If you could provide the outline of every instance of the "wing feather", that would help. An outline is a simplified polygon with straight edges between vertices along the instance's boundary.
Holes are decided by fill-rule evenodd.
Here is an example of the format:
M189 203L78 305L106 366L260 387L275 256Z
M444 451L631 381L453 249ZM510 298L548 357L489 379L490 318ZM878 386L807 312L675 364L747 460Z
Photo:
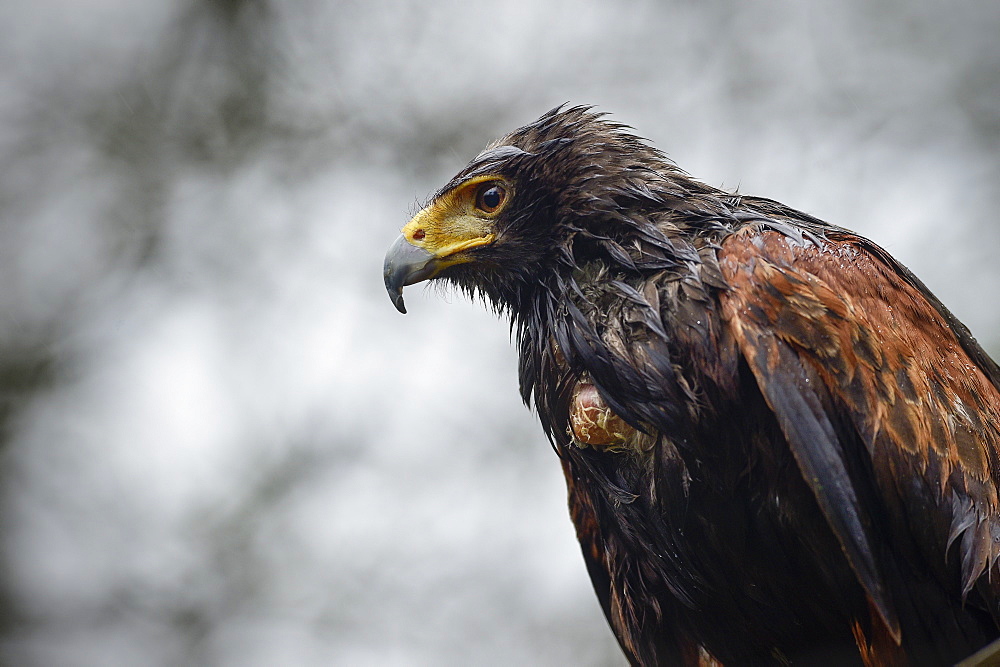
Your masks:
M814 493L824 515L836 534L852 568L892 636L898 643L900 634L898 618L880 574L872 545L872 528L860 504L845 463L838 435L816 390L816 378L803 365L793 350L774 336L758 330L752 334L755 339L753 355L747 358L767 402L776 415L801 472Z
M718 257L729 288L721 296L723 316L771 409L775 412L798 464L859 579L890 630L898 627L874 553L872 527L872 512L885 511L888 523L915 539L921 556L933 568L945 573L950 545L959 544L960 594L964 600L975 588L982 602L997 617L1000 546L1000 505L997 481L1000 477L1000 394L994 377L996 368L963 326L905 270L874 244L844 231L823 239L797 241L779 233L748 228L724 240ZM885 509L859 506L859 485L874 483ZM875 480L859 479L869 469Z

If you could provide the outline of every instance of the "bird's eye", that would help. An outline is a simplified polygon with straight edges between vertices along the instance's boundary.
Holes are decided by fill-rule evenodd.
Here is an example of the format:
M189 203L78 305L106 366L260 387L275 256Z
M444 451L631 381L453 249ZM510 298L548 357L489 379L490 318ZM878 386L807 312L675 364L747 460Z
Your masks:
M507 191L502 185L495 184L487 184L478 191L476 198L476 208L487 213L494 213L503 205L507 198Z

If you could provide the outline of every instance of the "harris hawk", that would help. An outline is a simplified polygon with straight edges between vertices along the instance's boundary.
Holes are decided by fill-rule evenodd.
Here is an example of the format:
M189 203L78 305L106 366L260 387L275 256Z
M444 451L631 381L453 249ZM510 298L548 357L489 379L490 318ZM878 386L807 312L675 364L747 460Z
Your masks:
M596 593L619 644L632 664L792 664L939 665L960 660L1000 636L1000 370L967 330L916 276L870 240L769 199L729 193L697 182L629 129L586 107L560 107L487 146L408 222L384 259L385 286L398 310L404 312L402 286L430 279L448 281L508 314L517 337L521 396L534 407L566 473L570 511Z

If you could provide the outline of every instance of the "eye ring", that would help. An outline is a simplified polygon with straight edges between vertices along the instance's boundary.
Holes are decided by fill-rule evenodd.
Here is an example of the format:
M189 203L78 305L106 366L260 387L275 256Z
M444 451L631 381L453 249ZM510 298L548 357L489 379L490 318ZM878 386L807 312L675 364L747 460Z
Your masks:
M491 214L497 212L506 202L508 198L508 189L501 184L496 182L489 182L483 184L478 190L476 195L475 204L476 208L485 213Z

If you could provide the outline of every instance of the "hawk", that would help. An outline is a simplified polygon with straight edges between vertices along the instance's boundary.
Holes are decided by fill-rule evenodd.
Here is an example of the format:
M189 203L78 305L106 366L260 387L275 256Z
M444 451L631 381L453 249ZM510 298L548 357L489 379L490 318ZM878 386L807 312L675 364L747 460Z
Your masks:
M489 145L439 191L406 226L385 257L384 276L391 299L403 313L402 286L426 280L446 281L483 298L510 319L517 338L521 396L534 407L565 471L571 514L598 600L631 664L951 664L1000 636L1000 499L1000 370L967 330L917 277L872 241L772 200L730 193L695 181L629 129L586 107L560 107Z

